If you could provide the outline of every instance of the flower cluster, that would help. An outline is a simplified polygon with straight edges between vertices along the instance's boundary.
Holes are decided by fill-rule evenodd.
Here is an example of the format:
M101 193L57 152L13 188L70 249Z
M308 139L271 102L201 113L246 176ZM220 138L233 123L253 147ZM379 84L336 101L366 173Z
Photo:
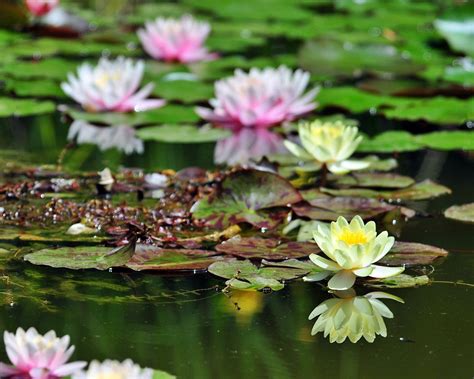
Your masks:
M122 362L107 360L102 363L95 361L91 362L88 369L84 371L87 363L82 361L67 363L74 352L74 346L70 346L70 339L67 335L61 338L57 337L55 331L50 331L44 335L39 334L35 328L31 328L26 331L19 327L15 333L4 332L4 340L7 354L12 365L0 364L0 378L12 378L53 379L71 376L74 379L98 379L105 378L128 379L152 379L154 371L148 368L143 369L129 360Z
M354 126L347 126L340 121L332 122L322 122L318 120L300 124L298 130L302 146L296 144L290 141L285 141L286 148L293 154L304 161L310 161L312 160L321 165L326 165L329 171L336 174L344 174L350 171L363 169L369 166L369 162L348 159L354 152L362 139L362 136L358 136L358 128Z
M310 260L322 270L316 277L306 276L307 281L320 280L331 276L327 286L333 290L346 290L353 286L357 277L363 277L384 278L397 275L404 271L404 267L386 267L373 264L383 258L390 250L394 243L394 237L389 237L387 231L377 234L375 222L371 221L365 224L360 216L355 216L350 223L341 215L336 222L332 222L330 226L320 224L313 235L316 242L322 251L329 259L314 254L310 255Z

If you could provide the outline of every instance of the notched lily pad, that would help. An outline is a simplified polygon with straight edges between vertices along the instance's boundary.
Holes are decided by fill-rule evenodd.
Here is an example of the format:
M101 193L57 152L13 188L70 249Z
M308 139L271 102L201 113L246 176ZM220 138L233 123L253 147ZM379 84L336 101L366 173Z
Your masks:
M260 258L270 260L280 260L292 258L306 257L319 250L314 243L306 242L296 242L292 241L288 242L282 242L277 239L270 239L251 237L248 238L234 237L216 246L215 248L218 252L243 258Z
M273 228L280 223L283 217L288 213L286 209L282 211L270 211L270 208L285 207L302 200L301 194L284 178L272 173L252 170L243 170L231 174L222 181L220 193L207 196L194 204L191 209L194 218L202 221L209 226L221 229L230 224L246 222L260 228Z
M469 203L469 204L450 206L444 213L445 217L456 220L472 223L474 223L474 203Z

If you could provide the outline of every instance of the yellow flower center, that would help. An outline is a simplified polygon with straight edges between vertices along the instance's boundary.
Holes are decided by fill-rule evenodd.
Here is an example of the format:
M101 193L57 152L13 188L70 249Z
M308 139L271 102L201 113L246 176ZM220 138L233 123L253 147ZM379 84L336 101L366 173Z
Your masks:
M116 71L112 71L114 72L105 72L97 78L96 78L95 82L98 87L102 88L106 86L109 82L113 81L117 81L119 80L121 76L120 72Z
M343 128L334 126L321 126L323 127L319 127L313 128L311 129L311 133L313 137L320 137L323 132L330 136L332 138L336 138L340 136L342 134Z
M368 242L368 239L366 235L363 230L355 231L349 230L351 229L346 229L338 236L340 240L344 242L349 245L360 244L364 244Z

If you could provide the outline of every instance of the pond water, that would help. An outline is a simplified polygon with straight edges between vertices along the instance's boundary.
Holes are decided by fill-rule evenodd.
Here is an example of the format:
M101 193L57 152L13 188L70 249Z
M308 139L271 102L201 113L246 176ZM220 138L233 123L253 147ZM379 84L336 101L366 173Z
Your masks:
M377 337L372 344L362 339L357 343L331 343L321 333L310 335L315 320L308 320L308 316L317 305L332 297L317 283L290 280L281 291L224 291L224 281L202 270L182 273L135 272L121 268L102 271L60 269L35 265L16 259L5 258L1 248L13 251L46 247L35 240L24 241L0 235L0 330L12 331L33 326L43 333L53 328L60 335L68 334L76 347L75 360L133 359L142 366L166 371L180 378L342 378L472 378L474 371L473 337L473 302L474 232L472 224L444 218L443 211L452 205L473 202L473 152L459 150L466 144L473 146L472 134L458 146L441 150L413 148L410 152L390 153L398 149L376 150L382 158L397 158L397 173L414 178L417 183L428 178L452 189L452 194L434 199L404 202L417 211L417 215L407 221L392 223L390 231L398 240L423 243L446 249L450 254L428 265L415 266L410 273L430 276L430 284L414 288L391 288L382 290L404 299L404 303L386 301L395 318L386 318L387 338ZM165 143L158 139L145 141L143 154L126 155L115 149L103 151L90 144L76 146L65 153L63 162L65 170L92 172L108 167L115 171L122 167L139 168L147 172L196 166L211 170L216 169L213 160L214 143ZM66 144L70 118L56 111L45 114L23 117L0 118L0 185L16 179L2 174L14 164L55 166ZM457 114L440 120L392 117L345 104L333 103L323 99L322 115L327 116L345 109L346 116L358 121L362 131L371 137L386 131L407 130L415 135L446 129L458 129L465 133L473 125ZM93 10L95 23L102 16L105 30L114 30L110 18L120 11L123 18L127 11L133 16L125 22L135 23L145 17L146 8L139 7L153 2L134 2L126 8L124 2L64 1L65 5ZM261 44L244 43L242 56L249 59L274 54L295 55L306 38L293 31L281 36L275 31ZM208 8L209 0L199 6L193 1L171 3L159 10L171 13L195 7L197 13L219 24L218 30L224 29L226 19L256 31L262 20L250 18L245 11L237 21L224 12L233 8L225 2L227 10L215 15ZM327 72L317 73L314 82L329 81L337 86L351 86L374 75L381 68L372 68L374 72L356 79ZM317 18L335 11L327 2L300 2ZM464 102L472 94L472 87L464 86L468 90L450 86L449 100ZM451 52L444 41L430 39L433 51L454 58L460 55ZM415 29L409 9L400 7L402 31ZM340 17L363 17L350 4L359 3L341 1ZM217 39L212 44L225 50L223 59L239 54ZM299 15L283 20L269 18L272 25L298 22ZM70 104L67 99L39 95L40 100ZM0 207L23 204L0 197ZM60 51L56 56L80 62L81 56L71 57ZM70 246L72 241L51 243L49 247ZM55 225L40 225L40 233L54 229ZM11 78L0 65L0 80ZM423 2L414 2L414 11L421 12ZM413 73L400 74L409 81L415 81ZM3 89L3 94L17 98L19 94ZM350 38L336 27L339 39ZM203 81L211 86L213 78L211 74ZM369 290L357 287L357 293L362 295ZM7 359L1 346L0 362ZM417 78L417 90L426 78ZM207 103L200 98L190 106ZM284 12L285 2L277 2ZM345 62L337 70L348 69ZM378 36L365 36L370 42ZM181 107L182 102L170 100ZM473 105L461 103L466 109ZM360 61L361 68L368 62Z

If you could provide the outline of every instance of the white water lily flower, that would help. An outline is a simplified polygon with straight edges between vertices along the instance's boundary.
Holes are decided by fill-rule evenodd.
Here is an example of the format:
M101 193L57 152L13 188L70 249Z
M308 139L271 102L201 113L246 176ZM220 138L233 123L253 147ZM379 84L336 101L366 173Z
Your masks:
M131 360L128 359L122 362L111 360L106 360L101 363L97 361L92 361L89 366L88 370L77 373L71 377L74 379L152 379L154 373L152 369L146 368L142 368Z
M387 306L379 300L383 298L390 299L403 303L405 302L399 297L383 292L372 292L362 296L357 296L353 290L350 291L336 291L337 298L330 299L323 302L314 309L309 316L309 321L318 317L311 331L311 336L324 331L324 337L329 337L330 342L343 343L348 337L352 344L360 340L363 336L367 342L373 343L377 335L387 337L387 330L383 318L393 318L393 314Z
M375 222L371 221L365 224L360 216L355 216L350 223L341 215L336 222L332 222L330 226L322 224L318 225L317 231L312 234L319 247L330 260L315 254L310 255L311 261L325 271L323 275L318 276L318 281L333 274L328 283L329 288L335 290L346 290L353 286L357 277L385 278L399 274L404 271L404 267L390 267L380 266L373 264L385 256L393 246L395 240L385 231L377 235ZM311 281L308 277L306 280Z
M363 169L368 167L371 163L363 161L348 159L355 151L362 139L362 136L358 136L358 128L354 126L350 126L346 125L340 121L330 122L322 122L318 120L311 122L301 123L298 128L300 138L302 147L290 141L285 141L285 147L294 155L306 161L315 160L321 164L325 164L330 172L337 174L343 174L350 171Z
M71 375L80 370L86 366L86 362L79 362L67 363L74 351L74 346L69 346L71 340L67 335L61 338L57 337L55 331L50 331L44 335L39 334L35 328L31 328L26 331L19 327L15 334L7 332L4 333L4 340L7 354L13 366L8 366L0 362L0 378L6 377L21 378L26 377L34 379L42 379L59 378Z
M102 126L97 126L82 120L75 120L71 125L68 132L68 139L76 141L77 144L92 144L97 146L102 151L114 148L127 154L137 153L139 154L143 153L144 149L143 141L136 136L136 130L132 127L126 125Z
M69 72L68 77L68 82L62 82L61 87L64 92L80 104L88 111L112 111L116 112L143 111L163 106L166 102L161 99L147 99L155 86L151 83L148 84L140 90L138 90L143 76L145 66L142 61L134 62L133 60L122 57L112 60L105 58L100 59L98 65L94 67L87 63L82 64L77 71L77 77Z

